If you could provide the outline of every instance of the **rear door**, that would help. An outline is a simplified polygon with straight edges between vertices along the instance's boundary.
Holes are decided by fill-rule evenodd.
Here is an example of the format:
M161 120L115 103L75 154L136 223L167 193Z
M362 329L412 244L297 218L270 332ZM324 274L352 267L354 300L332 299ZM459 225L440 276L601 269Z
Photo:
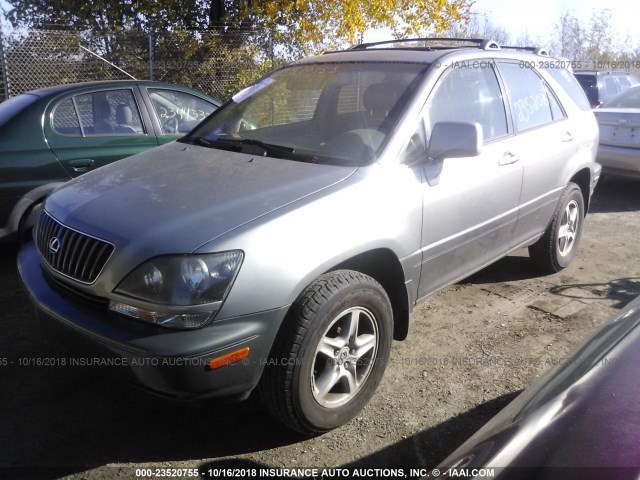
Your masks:
M49 106L47 118L51 120L45 124L45 134L52 149L60 161L71 176L76 176L123 158L145 151L158 145L139 91L137 87L125 87L121 88L109 88L79 93L59 99Z
M575 125L570 121L550 87L536 71L517 61L498 61L497 65L506 87L510 107L513 119L519 154L524 171L520 204L520 212L511 247L516 247L531 240L545 230L553 214L565 185L564 173L567 162L578 150L577 139L580 133L575 130Z

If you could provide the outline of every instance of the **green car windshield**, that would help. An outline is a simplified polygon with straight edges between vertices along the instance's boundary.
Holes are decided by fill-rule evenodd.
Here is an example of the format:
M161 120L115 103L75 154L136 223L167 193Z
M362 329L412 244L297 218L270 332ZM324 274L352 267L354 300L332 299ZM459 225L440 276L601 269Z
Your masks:
M295 65L278 70L235 95L228 103L195 129L183 141L209 147L311 162L344 165L362 165L374 161L409 102L428 65L407 63L340 62Z

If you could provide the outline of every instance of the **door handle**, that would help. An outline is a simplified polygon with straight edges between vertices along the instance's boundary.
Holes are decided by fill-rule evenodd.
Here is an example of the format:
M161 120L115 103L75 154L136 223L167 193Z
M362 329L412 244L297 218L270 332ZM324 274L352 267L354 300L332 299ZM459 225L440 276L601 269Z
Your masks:
M84 173L92 169L94 164L94 159L76 159L78 160L73 160L68 163L74 171L78 173Z
M520 156L512 153L510 152L505 152L503 156L499 161L498 164L502 166L507 165L513 164L519 161L520 160Z
M572 133L570 132L566 132L562 138L562 142L568 142L574 140L574 137Z

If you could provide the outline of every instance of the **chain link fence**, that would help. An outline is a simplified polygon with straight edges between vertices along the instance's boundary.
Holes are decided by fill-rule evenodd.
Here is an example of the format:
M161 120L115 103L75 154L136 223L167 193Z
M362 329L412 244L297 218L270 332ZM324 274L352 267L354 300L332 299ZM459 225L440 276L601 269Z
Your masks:
M150 79L172 83L180 83L200 90L222 101L273 67L275 63L270 32L251 29L223 28L213 31L197 31L177 30L172 32L152 33L125 31L97 34L85 31L12 29L5 26L0 28L0 101L30 90L56 85L97 80L134 79Z

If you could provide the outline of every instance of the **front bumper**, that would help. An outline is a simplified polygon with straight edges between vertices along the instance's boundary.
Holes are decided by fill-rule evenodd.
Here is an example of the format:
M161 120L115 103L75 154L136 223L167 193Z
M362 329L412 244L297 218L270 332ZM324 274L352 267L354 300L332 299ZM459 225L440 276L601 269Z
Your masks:
M215 321L203 328L191 330L173 330L126 318L108 311L106 306L75 298L72 294L60 290L41 268L39 256L34 245L30 243L18 252L18 270L24 289L34 305L44 331L52 334L70 349L71 359L82 365L112 365L118 375L160 395L180 398L219 397L245 398L257 385L277 332L289 306L244 316ZM213 370L208 367L209 360L248 346L250 355L242 361Z

